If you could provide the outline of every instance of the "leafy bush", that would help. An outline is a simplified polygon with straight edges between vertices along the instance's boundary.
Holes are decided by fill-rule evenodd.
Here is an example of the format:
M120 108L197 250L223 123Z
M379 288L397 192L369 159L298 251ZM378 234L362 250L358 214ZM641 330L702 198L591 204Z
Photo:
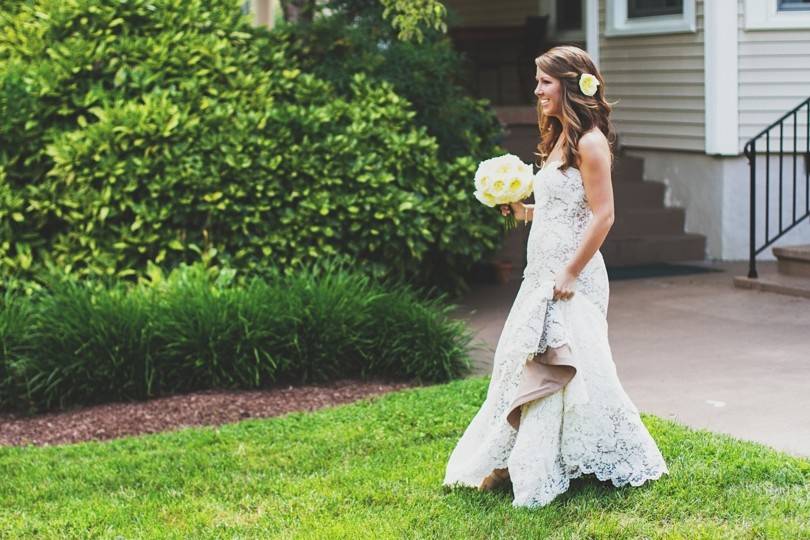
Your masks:
M260 388L283 383L321 382L349 376L382 376L444 382L465 373L470 366L467 349L472 337L465 323L450 318L452 308L441 294L430 298L402 282L373 280L364 274L350 271L332 258L321 263L304 264L296 275L271 270L266 278L237 276L233 270L204 269L202 265L180 266L167 276L155 267L150 267L151 279L132 287L114 279L51 278L47 286L31 295L6 293L0 311L0 409L38 412L71 405L144 398L210 388Z
M470 84L464 78L461 55L454 50L451 40L444 34L431 29L426 30L422 41L405 41L398 39L396 30L385 22L383 4L378 0L332 0L324 5L324 14L309 24L279 25L274 37L286 42L297 61L307 70L333 83L339 92L347 95L353 73L363 73L375 80L390 82L396 93L413 104L416 114L414 121L426 127L429 134L437 139L442 159L452 159L459 156L469 156L479 161L505 151L498 146L503 134L501 126L487 100L473 99L465 88Z
M477 161L472 155L440 160L438 142L416 123L412 106L388 84L359 73L351 76L344 91L308 71L290 51L290 45L265 29L252 27L240 11L240 0L32 0L0 14L0 189L0 276L28 279L50 268L82 276L143 277L150 262L167 267L198 261L255 271L271 262L291 274L300 264L326 256L361 262L369 272L454 291L464 286L465 271L496 249L499 238L498 215L473 200L471 181Z

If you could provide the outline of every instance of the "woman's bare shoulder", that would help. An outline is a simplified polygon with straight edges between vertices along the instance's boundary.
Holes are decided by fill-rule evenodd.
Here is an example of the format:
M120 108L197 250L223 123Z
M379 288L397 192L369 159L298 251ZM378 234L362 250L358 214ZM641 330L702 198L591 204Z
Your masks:
M592 149L608 145L607 137L604 134L598 127L593 127L581 136L578 142L578 149L581 149L583 145L589 146Z
M610 153L609 144L607 138L597 126L582 135L578 142L577 148L579 152L580 161L587 161L591 162L604 159L610 164Z

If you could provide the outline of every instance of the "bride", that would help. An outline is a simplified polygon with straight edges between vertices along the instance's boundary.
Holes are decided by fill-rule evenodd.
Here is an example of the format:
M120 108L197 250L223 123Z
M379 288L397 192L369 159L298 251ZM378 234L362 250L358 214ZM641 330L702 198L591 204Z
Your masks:
M639 485L668 473L667 465L617 376L608 339L607 311L610 285L600 248L615 218L611 180L611 146L616 139L609 118L611 107L605 100L603 79L587 52L573 46L554 47L536 59L538 118L541 137L538 149L544 163L534 178L534 206L519 203L501 206L502 213L532 221L527 244L527 262L519 290L504 325L496 349L487 397L449 456L443 486L463 485L486 491L510 481L514 495L513 506L542 507L569 488L569 480L590 473L602 481L610 480L614 486Z

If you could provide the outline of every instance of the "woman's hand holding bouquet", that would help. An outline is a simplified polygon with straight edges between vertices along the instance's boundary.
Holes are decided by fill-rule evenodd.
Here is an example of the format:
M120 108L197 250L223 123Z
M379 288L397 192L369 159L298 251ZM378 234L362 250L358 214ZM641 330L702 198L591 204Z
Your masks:
M527 211L534 205L524 205L521 201L531 195L533 191L533 179L532 166L521 161L518 157L511 154L507 154L482 161L479 165L475 175L475 197L484 204L491 207L500 205L501 213L505 216L504 225L507 230L516 228L516 218L523 219L525 225L527 218Z

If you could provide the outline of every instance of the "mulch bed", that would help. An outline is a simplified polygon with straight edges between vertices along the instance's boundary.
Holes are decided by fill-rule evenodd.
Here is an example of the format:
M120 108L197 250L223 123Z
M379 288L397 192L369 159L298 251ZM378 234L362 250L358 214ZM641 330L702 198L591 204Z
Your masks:
M378 380L344 379L328 383L259 390L210 390L158 398L142 402L118 402L26 417L12 414L0 414L0 445L13 446L35 445L42 446L106 440L127 436L169 431L192 426L212 426L236 422L249 418L262 418L276 416L295 411L310 411L324 407L352 402L366 397L417 386L410 382Z

